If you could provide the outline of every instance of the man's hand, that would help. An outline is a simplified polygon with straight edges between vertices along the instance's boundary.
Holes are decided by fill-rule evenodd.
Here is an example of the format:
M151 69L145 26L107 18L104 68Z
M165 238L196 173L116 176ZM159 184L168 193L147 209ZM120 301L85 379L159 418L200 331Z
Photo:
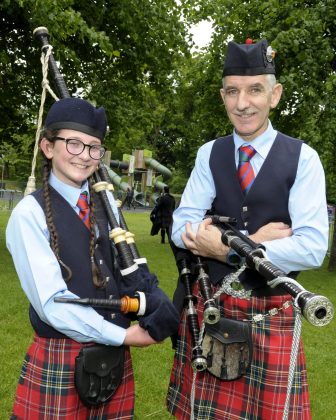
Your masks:
M222 243L221 238L221 232L216 226L212 225L212 221L209 217L201 222L196 233L192 229L191 223L186 223L186 229L185 233L181 236L186 248L190 250L194 255L197 255L211 258L216 259L220 261L225 262L226 258L229 248Z
M200 224L196 233L194 232L190 223L186 223L186 228L185 232L181 237L187 249L188 249L195 255L197 255L212 258L225 263L229 247L228 247L222 243L220 230L212 224L211 218L205 218ZM280 222L271 222L258 229L258 231L248 237L257 243L290 237L293 233L291 228L287 224Z
M271 241L277 239L281 239L292 236L293 232L291 228L287 224L280 222L271 222L258 229L258 231L251 235L248 235L250 239L257 243L261 243L267 241Z

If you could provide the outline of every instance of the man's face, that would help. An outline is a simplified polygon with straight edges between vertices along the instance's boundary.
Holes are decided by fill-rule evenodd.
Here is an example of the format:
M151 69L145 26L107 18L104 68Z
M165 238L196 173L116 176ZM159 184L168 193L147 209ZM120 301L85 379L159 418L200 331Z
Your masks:
M236 131L244 140L248 141L252 140L264 132L267 128L270 109L275 108L280 100L282 89L281 84L277 84L272 88L266 75L259 75L255 76L225 76L223 87L220 91L228 116Z

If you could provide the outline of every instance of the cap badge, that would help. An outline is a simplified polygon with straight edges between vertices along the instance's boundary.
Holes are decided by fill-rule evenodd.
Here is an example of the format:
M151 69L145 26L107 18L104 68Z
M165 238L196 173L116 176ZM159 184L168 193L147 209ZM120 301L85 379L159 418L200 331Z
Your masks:
M276 52L277 51L273 50L271 46L268 46L266 52L266 58L268 62L273 62L271 61L275 58Z

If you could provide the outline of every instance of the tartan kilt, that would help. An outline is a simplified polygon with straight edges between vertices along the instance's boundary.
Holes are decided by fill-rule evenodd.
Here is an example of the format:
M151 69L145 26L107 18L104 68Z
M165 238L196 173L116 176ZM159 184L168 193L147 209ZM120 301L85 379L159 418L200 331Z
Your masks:
M283 309L276 315L252 324L253 356L252 363L246 375L236 380L230 381L223 381L215 377L206 371L197 373L195 383L194 418L198 420L213 420L217 419L232 420L281 420L286 399L288 376L294 324L294 312L291 304L287 309ZM191 365L192 343L185 312L183 312L179 329L177 347L172 368L166 403L169 412L179 419L189 420L191 414L190 399L194 373ZM249 300L240 299L227 295L221 295L221 304L225 317L239 320L248 319L257 314L264 313L273 308L280 308L285 301L292 300L291 296L253 297ZM288 420L311 420L306 367L301 339L291 394ZM194 288L194 293L197 298L197 309L200 325L203 312L203 300L196 284Z
M75 388L74 381L75 359L83 345L71 339L58 339L42 338L35 335L34 340L29 348L24 360L17 388L11 420L54 420L58 419L67 420L87 420L132 419L134 412L134 380L130 353L127 347L125 353L125 367L122 381L111 401L98 407L87 407L81 402Z

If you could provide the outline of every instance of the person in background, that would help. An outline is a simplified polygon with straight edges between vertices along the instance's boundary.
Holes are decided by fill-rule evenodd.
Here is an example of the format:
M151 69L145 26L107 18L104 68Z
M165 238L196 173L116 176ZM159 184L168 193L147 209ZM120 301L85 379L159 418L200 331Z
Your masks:
M207 213L235 218L239 230L257 243L264 244L266 258L293 278L299 271L320 267L327 251L328 229L324 171L317 153L304 142L277 131L269 119L270 111L278 105L282 94L282 85L276 81L275 73L274 52L265 39L257 43L238 44L234 42L228 43L220 92L228 116L234 128L233 134L206 143L198 150L195 165L182 196L180 204L173 216L172 239L176 246L190 250L193 255L202 256L207 265L213 293L217 291L228 274L237 272L237 257L234 251L222 243L220 231L209 218L204 218ZM190 362L192 355L192 338L187 326L186 313L182 314L167 398L167 409L178 419L190 419L191 413L198 419L237 419L282 420L285 407L292 342L293 338L294 314L291 296L278 286L272 290L255 270L245 270L238 276L239 286L245 297L233 292L220 294L220 306L225 318L249 322L252 327L253 356L251 364L244 375L232 381L220 379L206 371L198 373L195 380ZM288 407L288 419L311 420L305 359L301 340ZM195 283L193 291L197 298L197 313L201 322L204 306L204 301Z
M109 310L55 302L55 298L69 298L86 297L98 299L120 298L124 296L126 277L121 271L110 241L108 220L97 195L92 188L91 178L105 152L103 144L107 126L104 108L95 108L90 102L77 98L65 98L54 103L48 113L45 122L45 128L40 140L40 147L44 159L43 184L41 188L21 200L11 214L6 231L7 246L11 254L23 289L30 303L29 318L36 335L26 355L20 376L11 419L17 420L52 419L132 419L134 412L134 381L129 346L145 347L160 342L174 332L178 325L178 313L163 292L158 288L156 278L139 266L136 286L146 297L146 311L137 323L131 324L131 318L125 314ZM114 216L119 220L118 212L112 194L107 193ZM81 365L76 365L84 353L89 355L95 350L94 357ZM80 391L86 381L90 388L84 392ZM114 394L105 398L107 391L113 389ZM100 377L107 372L107 378Z
M156 206L154 223L153 228L156 233L160 230L161 240L161 244L165 244L165 236L167 235L168 242L170 239L170 231L169 231L172 221L172 216L175 209L175 198L170 194L168 186L164 186L163 192L158 199Z
M127 209L131 209L131 207L132 205L135 210L134 202L133 204L134 194L134 187L128 187L126 192L125 203L127 207Z

